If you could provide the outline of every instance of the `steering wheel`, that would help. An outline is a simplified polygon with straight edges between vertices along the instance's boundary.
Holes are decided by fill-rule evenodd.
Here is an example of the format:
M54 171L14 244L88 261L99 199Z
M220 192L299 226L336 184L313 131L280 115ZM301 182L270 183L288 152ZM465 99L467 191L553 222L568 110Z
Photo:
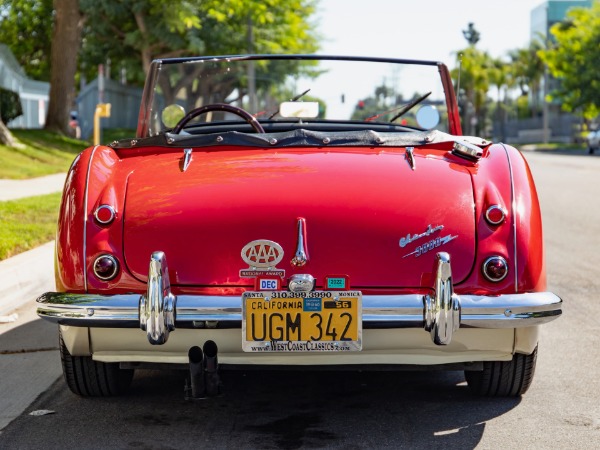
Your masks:
M263 128L256 118L243 109L232 105L221 103L213 103L215 104L210 104L194 109L184 116L177 124L172 131L173 134L179 134L186 124L192 119L202 114L213 111L224 111L232 113L242 118L258 133L263 133L265 132Z

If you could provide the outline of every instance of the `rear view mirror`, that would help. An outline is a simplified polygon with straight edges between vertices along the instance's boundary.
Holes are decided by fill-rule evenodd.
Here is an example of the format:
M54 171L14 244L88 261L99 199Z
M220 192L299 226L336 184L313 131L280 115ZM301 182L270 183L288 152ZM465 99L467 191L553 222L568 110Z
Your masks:
M185 109L181 105L175 104L171 104L163 109L161 116L161 120L166 127L171 128L175 127L180 120L185 116Z
M279 112L282 117L288 118L292 117L303 118L314 118L318 117L319 111L319 106L318 102L284 102L280 104L280 110Z
M439 112L435 106L431 105L425 105L420 108L416 114L416 120L418 124L421 128L427 129L431 129L435 127L439 124L440 118Z

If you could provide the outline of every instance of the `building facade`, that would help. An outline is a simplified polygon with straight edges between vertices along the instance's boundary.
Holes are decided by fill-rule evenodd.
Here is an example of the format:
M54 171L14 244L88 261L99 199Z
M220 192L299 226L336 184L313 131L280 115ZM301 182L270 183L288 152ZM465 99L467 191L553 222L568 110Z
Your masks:
M543 117L537 119L540 123L541 133L546 140L569 142L577 141L581 134L582 128L581 118L564 112L561 103L557 98L548 103L545 99L547 95L558 87L560 80L554 78L547 73L542 81L542 88L538 93L540 102L544 104ZM579 7L588 8L592 6L593 0L547 0L532 10L530 17L530 39L545 42L553 41L553 37L550 31L553 25L565 21L570 10Z
M10 50L6 45L0 44L0 87L16 92L20 97L23 114L6 124L10 128L42 128L45 123L49 94L49 83L32 80L27 77Z
M564 21L569 10L575 7L591 7L593 0L547 0L532 10L530 20L530 34L531 40L538 39L544 40L550 36L550 28L555 24Z

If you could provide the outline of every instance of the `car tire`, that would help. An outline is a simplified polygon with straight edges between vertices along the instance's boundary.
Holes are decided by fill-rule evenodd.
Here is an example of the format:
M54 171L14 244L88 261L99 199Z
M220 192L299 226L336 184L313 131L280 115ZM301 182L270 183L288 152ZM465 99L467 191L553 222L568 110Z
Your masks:
M69 352L59 332L59 341L61 360L64 378L70 390L77 395L84 397L104 397L120 395L126 392L129 388L134 374L134 370L128 369L120 369L118 363L106 363L94 361L91 356L72 356Z
M533 379L536 364L537 352L537 346L531 355L515 354L511 361L504 361L484 362L484 367L482 371L465 371L465 378L470 389L477 395L491 397L518 397L524 394L529 388Z
M594 149L593 147L589 147L588 152L589 150L589 154L594 154Z

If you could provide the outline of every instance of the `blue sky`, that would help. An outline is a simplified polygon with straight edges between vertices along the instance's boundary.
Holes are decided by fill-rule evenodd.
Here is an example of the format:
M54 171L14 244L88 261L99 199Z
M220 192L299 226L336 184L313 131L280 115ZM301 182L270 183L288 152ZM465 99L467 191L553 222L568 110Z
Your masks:
M320 0L317 16L319 24L318 30L325 37L320 54L339 54L439 60L453 68L455 56L453 52L466 46L462 31L467 28L469 22L473 22L482 36L477 48L488 51L494 57L504 56L508 50L526 46L530 39L530 14L532 9L545 2L541 0Z

